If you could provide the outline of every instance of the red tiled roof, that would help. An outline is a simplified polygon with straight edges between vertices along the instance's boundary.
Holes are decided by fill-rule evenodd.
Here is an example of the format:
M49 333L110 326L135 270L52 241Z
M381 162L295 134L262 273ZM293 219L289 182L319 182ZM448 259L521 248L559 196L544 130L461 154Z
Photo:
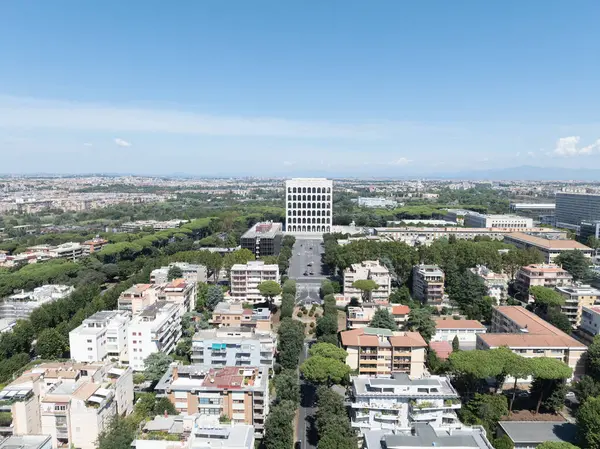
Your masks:
M219 369L211 368L208 373L203 382L204 386L214 387L222 389L242 389L244 386L244 376L241 374L245 371L252 370L255 376L259 373L256 367L238 367L230 366ZM254 381L252 377L247 385L253 385Z
M429 346L431 350L435 352L439 358L444 360L448 359L449 355L453 352L451 344L447 341L439 341L435 342L430 342Z
M408 306L404 305L398 305L392 307L392 315L405 315L409 313L410 312L410 308Z

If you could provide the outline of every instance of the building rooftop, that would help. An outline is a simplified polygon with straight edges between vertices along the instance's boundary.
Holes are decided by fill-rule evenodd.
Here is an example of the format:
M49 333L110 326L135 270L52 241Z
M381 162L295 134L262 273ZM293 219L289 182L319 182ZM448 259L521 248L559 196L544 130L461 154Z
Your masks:
M383 387L433 387L437 388L436 394L453 396L454 397L459 396L447 377L434 376L426 378L412 379L405 373L396 373L390 378L352 377L353 389L358 395L363 394L370 394L414 395L415 392L404 388L399 388L393 392L382 391Z
M444 319L435 320L436 325L436 329L486 329L485 326L476 320L466 320Z
M560 266L555 264L531 264L526 266L521 267L520 270L525 271L538 271L544 273L559 273L564 274L567 276L571 276L567 271Z
M551 250L571 250L578 249L584 251L591 251L592 249L574 240L564 239L545 238L531 235L520 232L515 232L507 235L506 237L529 244Z
M246 264L234 264L231 269L231 271L259 270L279 271L278 265L274 264L265 264L264 261L258 260L253 260L255 261L250 261Z
M182 365L172 364L172 365L158 383L156 387L157 390L165 390L169 388L180 391L225 389L230 390L252 390L256 389L260 390L264 388L268 379L268 367L250 367L228 366L220 368L215 368L205 365Z
M397 305L392 307L392 312L391 310L392 315L404 315L410 313L410 307L405 305Z
M381 346L426 347L427 345L421 335L417 332L393 332L387 329L365 327L341 332L340 335L342 345L347 346Z
M52 439L50 435L13 435L3 439L0 436L0 449L40 449L48 447L51 447Z
M597 289L589 285L583 285L579 285L563 286L556 286L556 290L569 295L583 295L596 296L600 295L600 290Z
M502 429L511 439L515 443L525 444L529 443L533 445L548 441L559 442L568 442L573 444L577 444L577 440L576 436L577 428L575 424L564 422L523 421L501 421L497 423Z
M258 237L265 238L274 238L277 234L281 234L283 226L282 223L272 222L259 222L243 234L241 238L254 238Z
M444 360L448 359L449 356L453 351L451 344L447 341L433 341L429 343L429 348L435 352L440 359Z

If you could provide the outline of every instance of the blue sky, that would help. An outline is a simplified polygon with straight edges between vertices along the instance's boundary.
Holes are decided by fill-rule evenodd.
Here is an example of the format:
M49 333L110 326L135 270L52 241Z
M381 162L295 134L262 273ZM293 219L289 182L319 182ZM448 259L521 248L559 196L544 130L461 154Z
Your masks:
M391 176L530 165L578 168L600 168L600 57L600 29L597 25L600 3L596 1L449 1L217 1L109 0L97 1L0 1L0 173L67 172L189 173L199 175L271 175L310 174Z

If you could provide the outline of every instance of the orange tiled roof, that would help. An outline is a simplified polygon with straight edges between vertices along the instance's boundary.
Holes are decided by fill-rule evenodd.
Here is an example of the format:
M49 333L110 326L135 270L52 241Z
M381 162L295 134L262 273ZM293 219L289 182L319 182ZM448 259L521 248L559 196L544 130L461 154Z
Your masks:
M398 305L392 307L392 315L402 315L407 314L410 312L410 308L408 306L404 305Z

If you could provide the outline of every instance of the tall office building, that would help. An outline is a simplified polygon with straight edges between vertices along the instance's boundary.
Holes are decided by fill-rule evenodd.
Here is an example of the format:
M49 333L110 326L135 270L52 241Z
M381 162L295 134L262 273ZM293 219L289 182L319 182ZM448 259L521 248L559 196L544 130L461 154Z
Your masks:
M286 231L294 233L312 233L319 234L331 231L332 221L332 206L333 182L324 178L295 178L290 180L286 181Z
M578 230L582 221L589 221L600 220L600 194L573 193L563 192L556 192L556 226Z

